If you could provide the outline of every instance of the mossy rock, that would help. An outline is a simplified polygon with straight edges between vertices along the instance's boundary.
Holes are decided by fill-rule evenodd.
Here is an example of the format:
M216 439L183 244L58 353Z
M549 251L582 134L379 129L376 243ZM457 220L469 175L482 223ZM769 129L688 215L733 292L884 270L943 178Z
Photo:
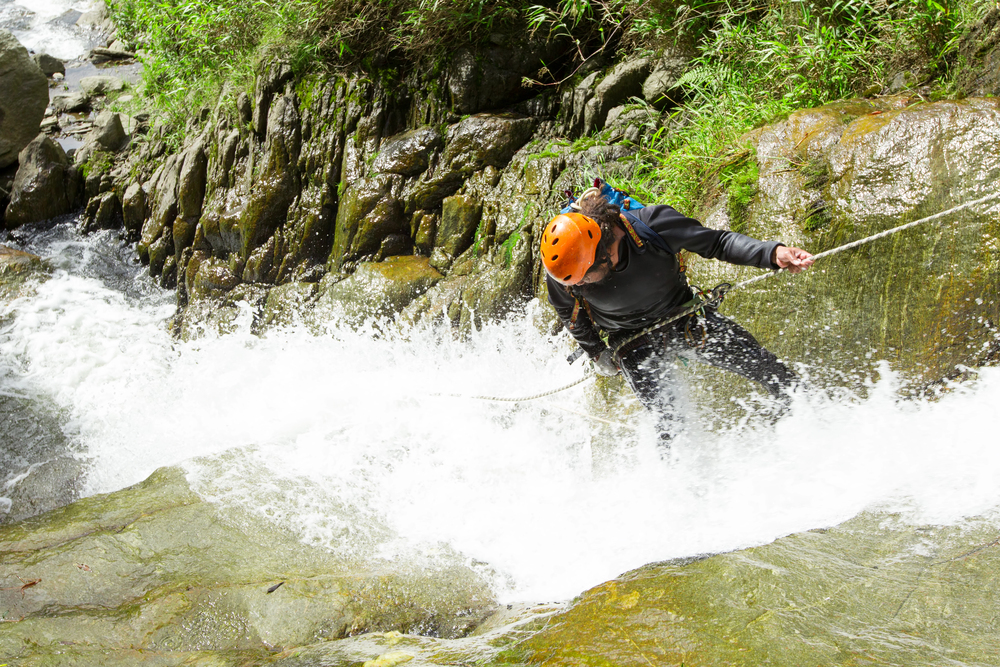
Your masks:
M75 652L83 664L107 664L102 656L120 656L119 664L135 664L148 658L170 665L172 657L189 658L199 650L250 657L276 647L301 645L371 631L423 632L444 637L462 636L495 609L487 585L468 569L448 566L430 572L409 566L371 571L322 549L307 546L280 528L246 515L231 515L192 492L180 469L162 469L140 484L109 495L91 497L36 518L0 528L0 580L11 587L1 591L4 622L0 627L0 654L9 660L59 661L63 651Z
M990 362L997 335L990 323L1000 321L1000 254L1000 203L991 202L818 261L813 270L795 277L782 276L730 294L721 311L744 324L763 343L788 361L807 363L815 378L862 387L862 381L876 372L874 364L883 359L920 387L953 375L959 365L974 367ZM786 120L750 135L759 163L758 192L745 211L745 233L760 239L775 239L817 253L974 200L993 190L1000 176L1000 102L988 98L907 106L907 98L887 98L877 103L849 102L794 113ZM722 281L734 283L759 273L755 270L690 257L693 283L709 286ZM722 198L708 205L704 217L710 226L732 226Z
M530 664L615 666L672 665L691 667L725 665L866 665L990 664L1000 633L993 619L1000 597L992 583L1000 567L1000 553L995 549L995 527L985 520L964 527L929 529L907 525L889 516L864 515L836 528L797 534L764 546L692 561L649 565L585 592L570 611L550 621L549 627L519 646Z
M414 300L443 278L442 274L429 265L429 258L417 256L396 256L379 263L371 262L361 263L350 277L331 284L321 285L317 301L318 317L324 317L327 312L333 312L352 325L359 324L370 318L389 317L401 311Z

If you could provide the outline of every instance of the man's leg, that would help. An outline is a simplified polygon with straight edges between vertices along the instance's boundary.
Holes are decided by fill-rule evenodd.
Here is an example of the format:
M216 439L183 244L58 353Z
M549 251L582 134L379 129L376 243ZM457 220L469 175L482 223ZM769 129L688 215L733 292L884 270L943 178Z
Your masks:
M618 360L624 377L642 404L656 416L659 435L662 444L667 444L677 432L680 421L676 412L676 386L674 354L660 342L650 342L627 352Z
M702 361L735 373L762 384L772 396L787 402L789 389L798 379L797 375L768 350L761 346L745 328L709 309L704 318L699 318L698 323L690 323L688 341L690 349Z

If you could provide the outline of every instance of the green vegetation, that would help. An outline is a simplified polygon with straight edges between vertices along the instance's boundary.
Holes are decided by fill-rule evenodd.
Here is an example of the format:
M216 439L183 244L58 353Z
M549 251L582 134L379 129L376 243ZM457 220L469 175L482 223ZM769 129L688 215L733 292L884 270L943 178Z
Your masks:
M759 171L754 151L744 151L723 167L720 172L720 180L727 190L728 198L728 211L731 229L736 232L747 233L748 211L749 207L758 190Z
M81 173L85 179L92 175L103 175L109 173L112 167L112 163L111 154L105 151L95 150L81 166Z
M446 57L461 47L532 38L554 40L561 46L560 64L549 63L526 85L547 86L577 77L580 66L596 56L606 58L624 51L654 55L668 48L695 54L694 65L679 83L688 96L658 130L643 138L627 178L607 178L643 201L666 201L693 215L712 188L733 186L723 170L742 149L738 139L747 131L798 109L885 90L894 74L907 73L908 80L927 89L931 98L952 92L959 65L956 44L964 29L998 2L991 0L698 0L689 4L676 0L286 0L111 0L111 9L123 40L145 50L145 92L178 128L186 126L179 119L217 99L226 80L231 94L251 89L253 72L262 58L281 56L300 74L342 68L366 71L376 81L395 80L409 72L424 72L429 81L442 71ZM576 139L569 152L579 152L608 139L604 134ZM299 91L309 98L312 84L301 83ZM540 155L558 152L550 145Z
M723 2L712 0L677 9L672 27L676 38L694 44L698 54L693 67L680 81L690 94L668 125L653 135L637 154L632 177L610 181L645 201L665 201L692 215L739 149L738 138L750 129L775 120L795 110L885 89L893 73L907 71L915 75L920 84L932 87L931 97L950 92L958 66L956 44L963 31L996 3L977 0L789 0L767 3L750 0ZM662 24L649 34L663 36Z

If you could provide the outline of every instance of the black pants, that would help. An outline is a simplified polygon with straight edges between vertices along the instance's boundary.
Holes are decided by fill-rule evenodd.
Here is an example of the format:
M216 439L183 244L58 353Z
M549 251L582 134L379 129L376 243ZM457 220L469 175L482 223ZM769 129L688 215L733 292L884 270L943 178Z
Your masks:
M761 384L769 393L787 404L789 388L798 377L773 354L761 346L751 334L741 326L711 310L706 310L706 315L685 317L653 333L647 334L619 350L618 362L625 378L642 404L658 416L661 441L668 441L677 429L676 401L677 371L675 360L680 357L696 360L740 375Z

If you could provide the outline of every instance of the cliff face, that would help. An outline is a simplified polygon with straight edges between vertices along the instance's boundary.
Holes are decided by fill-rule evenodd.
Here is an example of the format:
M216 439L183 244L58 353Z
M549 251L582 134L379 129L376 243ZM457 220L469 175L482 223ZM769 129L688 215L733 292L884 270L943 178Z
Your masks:
M504 52L475 58L457 55L452 66L434 79L388 84L357 76L296 79L286 65L274 64L259 76L254 95L223 96L215 110L205 110L190 122L185 143L171 154L156 134L135 142L125 164L94 188L101 190L88 207L88 227L103 227L101 210L121 210L126 232L138 241L138 254L165 286L177 286L183 326L211 310L219 324L235 301L251 301L261 315L286 311L285 295L349 309L356 317L400 311L438 282L440 286L409 309L415 318L429 311L467 324L471 311L483 317L498 316L532 295L539 275L532 251L533 231L563 199L556 192L617 168L615 162L633 151L617 142L637 138L643 126L658 123L658 117L621 113L629 97L640 97L654 67L645 59L587 75L577 87L527 98L519 76L496 74ZM391 294L370 294L370 281L351 279L381 269L367 266L394 258ZM607 126L621 130L608 144L569 145L582 133ZM516 74L537 67L543 52L518 53ZM363 290L368 306L358 306L357 288Z
M632 173L637 147L654 131L670 131L669 105L685 96L678 84L689 62L680 54L638 59L580 74L571 82L533 96L515 81L543 61L543 47L458 55L440 72L393 82L355 75L297 78L285 64L272 63L258 77L253 94L223 94L216 107L192 115L183 144L171 152L159 134L135 136L128 156L110 174L88 176L88 229L121 219L153 276L179 292L178 333L192 336L203 325L225 329L237 314L239 301L252 305L259 327L298 318L319 323L337 317L356 322L375 316L446 320L461 328L504 315L541 292L542 273L535 249L537 232L563 202L565 189L581 190L595 175L610 179ZM917 96L900 95L844 102L796 114L744 137L745 152L712 183L697 215L707 224L821 251L982 196L999 169L991 149L999 128L996 104L988 99L930 103ZM826 261L804 279L771 281L746 294L734 293L725 309L787 360L815 365L814 375L857 383L884 358L925 385L953 375L956 366L988 363L996 355L996 268L980 248L995 242L995 206L983 205L950 223L922 228ZM746 278L746 271L692 258L692 282L706 286ZM734 173L752 176L741 194L733 193Z

